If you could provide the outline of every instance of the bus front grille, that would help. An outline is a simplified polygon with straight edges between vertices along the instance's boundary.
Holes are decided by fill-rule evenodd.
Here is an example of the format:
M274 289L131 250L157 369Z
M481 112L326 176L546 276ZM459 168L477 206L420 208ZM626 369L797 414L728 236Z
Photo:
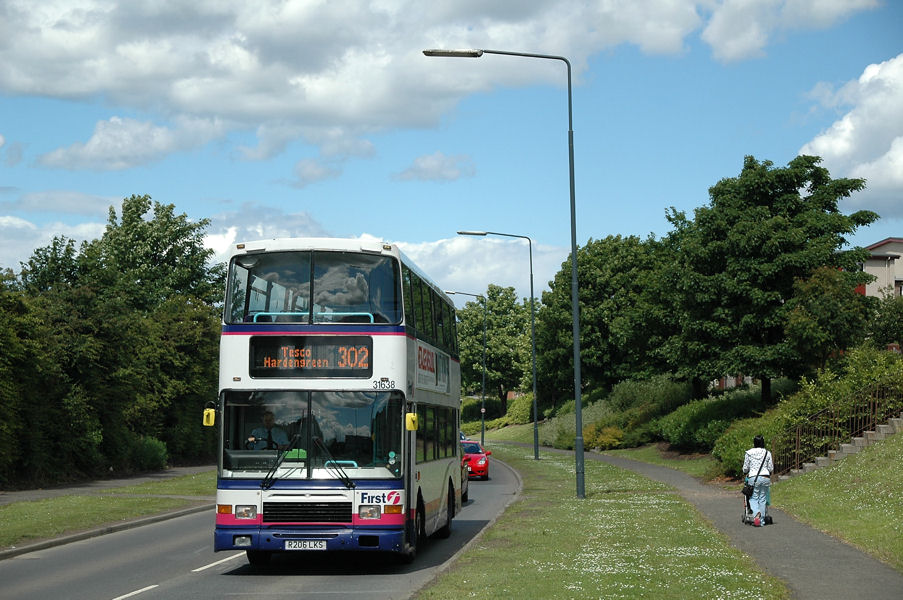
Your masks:
M352 502L264 502L263 515L263 522L302 523L309 522L348 523L352 522Z

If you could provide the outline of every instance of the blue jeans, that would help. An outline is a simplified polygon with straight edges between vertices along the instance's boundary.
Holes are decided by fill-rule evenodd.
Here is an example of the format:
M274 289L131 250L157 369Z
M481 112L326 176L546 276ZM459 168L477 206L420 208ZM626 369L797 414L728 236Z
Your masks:
M757 513L763 518L766 514L766 508L768 501L768 497L770 489L770 479L767 477L759 476L756 480L755 476L747 477L747 482L752 482L755 478L754 488L753 493L749 500L749 504L753 518Z

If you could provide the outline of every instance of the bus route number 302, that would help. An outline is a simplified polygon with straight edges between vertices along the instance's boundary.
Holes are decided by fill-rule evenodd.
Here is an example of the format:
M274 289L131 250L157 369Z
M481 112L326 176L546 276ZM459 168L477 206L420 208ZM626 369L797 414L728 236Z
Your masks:
M378 390L393 390L397 387L394 380L390 380L386 377L379 378L381 379L373 381L373 389Z

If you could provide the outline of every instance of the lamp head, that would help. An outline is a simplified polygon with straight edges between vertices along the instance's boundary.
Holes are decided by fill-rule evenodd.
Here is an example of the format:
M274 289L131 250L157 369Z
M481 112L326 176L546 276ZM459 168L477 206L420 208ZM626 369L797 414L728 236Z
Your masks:
M461 231L457 231L458 236L459 235L478 236L486 236L488 232L484 231L478 231L465 230Z
M430 57L461 57L478 58L483 55L483 50L479 49L427 49L422 51L424 55Z

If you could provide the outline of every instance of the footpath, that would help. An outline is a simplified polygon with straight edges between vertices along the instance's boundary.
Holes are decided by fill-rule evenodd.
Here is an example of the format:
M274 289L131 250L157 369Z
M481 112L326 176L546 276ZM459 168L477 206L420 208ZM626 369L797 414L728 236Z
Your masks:
M749 556L766 572L784 581L790 589L793 598L800 600L855 600L863 597L872 600L900 600L903 596L903 574L851 546L798 521L774 507L768 510L775 520L772 526L756 528L741 524L742 500L738 492L703 483L680 471L624 458L586 452L585 459L601 461L632 471L672 486L717 529L727 536L733 545ZM163 472L116 480L103 480L67 487L20 491L0 492L0 505L77 494L96 494L107 489L209 471L213 466L171 468ZM204 510L212 510L215 498L211 495L209 504L146 518L106 526L92 530L11 549L0 550L0 560L21 554ZM540 453L574 454L572 452L543 447Z
M756 528L741 523L743 501L739 491L731 491L703 483L681 471L624 458L587 452L584 459L601 461L638 473L676 488L681 496L689 502L717 529L727 536L732 544L753 559L765 572L784 581L791 591L793 598L801 600L855 600L859 599L882 600L903 600L903 574L866 554L854 547L798 521L774 507L768 509L774 520L774 525ZM573 457L573 452L543 448L543 452L569 454Z

